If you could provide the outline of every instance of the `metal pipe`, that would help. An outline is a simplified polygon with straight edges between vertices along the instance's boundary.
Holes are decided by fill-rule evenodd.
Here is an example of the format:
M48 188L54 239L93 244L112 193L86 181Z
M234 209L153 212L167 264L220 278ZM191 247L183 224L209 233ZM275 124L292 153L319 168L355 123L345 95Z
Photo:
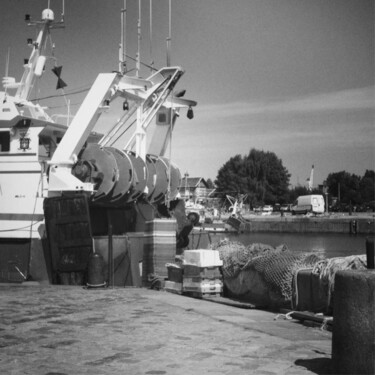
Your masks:
M114 272L113 261L113 234L112 227L111 214L109 209L107 209L108 230L108 284L112 289L114 282L114 277L113 270Z

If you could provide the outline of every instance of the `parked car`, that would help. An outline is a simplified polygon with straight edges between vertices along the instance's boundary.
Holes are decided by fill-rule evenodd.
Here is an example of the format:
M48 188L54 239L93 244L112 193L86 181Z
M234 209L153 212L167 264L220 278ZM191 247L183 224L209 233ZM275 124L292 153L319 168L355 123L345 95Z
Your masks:
M280 211L289 212L291 211L291 208L292 204L282 204L280 208Z
M291 209L292 213L292 215L299 214L305 214L310 212L316 214L324 213L325 211L325 206L324 197L321 195L306 195L304 196L299 196L294 204Z
M264 207L263 205L262 212L267 213L271 213L273 211L273 207L270 205L265 205Z

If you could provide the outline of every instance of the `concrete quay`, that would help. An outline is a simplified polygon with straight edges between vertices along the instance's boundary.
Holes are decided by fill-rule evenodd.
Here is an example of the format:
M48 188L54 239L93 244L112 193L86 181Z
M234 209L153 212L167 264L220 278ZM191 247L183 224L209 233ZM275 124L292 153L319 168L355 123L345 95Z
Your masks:
M276 319L277 313L261 310L240 308L165 292L142 288L86 289L80 286L42 285L30 282L22 284L0 284L0 373L9 375L28 374L38 375L123 374L184 374L240 374L278 375L329 374L331 366L331 348L332 334L319 328L307 327L294 320Z

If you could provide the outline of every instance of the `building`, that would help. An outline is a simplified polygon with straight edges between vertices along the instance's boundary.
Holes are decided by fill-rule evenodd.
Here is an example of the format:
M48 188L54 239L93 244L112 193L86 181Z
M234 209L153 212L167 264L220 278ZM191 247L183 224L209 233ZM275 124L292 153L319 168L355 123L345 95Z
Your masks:
M209 197L216 189L210 189L205 179L201 177L189 177L186 173L185 176L182 180L180 187L180 194L182 199L196 201L200 199L204 199Z

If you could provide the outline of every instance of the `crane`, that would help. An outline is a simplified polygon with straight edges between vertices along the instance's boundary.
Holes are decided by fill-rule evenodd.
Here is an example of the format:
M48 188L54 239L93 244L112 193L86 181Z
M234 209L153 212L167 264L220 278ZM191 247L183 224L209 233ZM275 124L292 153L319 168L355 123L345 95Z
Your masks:
M308 190L311 191L312 191L313 185L313 179L314 169L314 165L312 165L312 170L311 168L310 176L307 180L308 184Z

